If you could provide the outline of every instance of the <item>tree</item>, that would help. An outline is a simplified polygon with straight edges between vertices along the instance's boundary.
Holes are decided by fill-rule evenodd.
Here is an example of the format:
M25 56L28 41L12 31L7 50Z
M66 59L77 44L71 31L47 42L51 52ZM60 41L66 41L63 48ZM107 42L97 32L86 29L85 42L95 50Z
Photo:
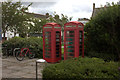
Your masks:
M43 27L42 29L43 25L45 25L47 23L54 22L60 24L62 27L62 31L63 29L64 24L72 19L73 18L68 19L68 17L63 15L62 13L61 16L63 17L60 18L58 14L54 13L52 17L52 15L48 15L50 14L48 13L45 14L49 17L46 19L39 18L35 18L32 16L28 22L24 22L27 23L24 25L29 27L28 34L31 33L41 33L43 29Z
M94 51L99 53L103 53L103 54L100 55L104 55L104 53L107 53L108 53L108 55L112 54L117 55L118 58L118 55L120 60L120 36L119 38L120 34L120 14L119 16L120 12L120 6L113 3L112 4L111 6L108 2L107 5L108 7L102 9L96 16L91 19L89 23L85 26L85 30L87 34L86 35L87 40L86 42L86 46L88 47L86 47L88 51Z
M22 26L22 25L24 21L28 21L29 20L29 16L28 16L25 14L23 13L28 10L28 7L32 4L30 4L26 7L21 5L23 4L20 2L16 2L14 3L10 1L6 2L2 2L2 31L4 35L4 39L5 37L6 30L7 32L8 30L15 33L16 34L17 33L21 33L19 31L21 28L22 30L24 26Z
M29 27L29 31L28 34L31 33L41 33L42 31L43 24L44 26L47 22L47 20L45 19L36 18L32 17L30 21L26 23L29 23L25 25Z

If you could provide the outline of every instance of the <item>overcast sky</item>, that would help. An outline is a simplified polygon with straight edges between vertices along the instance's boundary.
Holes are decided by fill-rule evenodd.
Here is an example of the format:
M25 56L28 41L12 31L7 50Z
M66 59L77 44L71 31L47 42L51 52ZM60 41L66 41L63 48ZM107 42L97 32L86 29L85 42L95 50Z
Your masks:
M32 6L29 7L29 12L32 12L40 14L44 14L48 12L48 13L53 14L54 12L54 11L58 14L60 15L62 12L65 16L66 15L69 17L73 17L72 21L73 20L74 21L79 19L77 18L89 18L89 20L92 14L93 8L93 3L95 3L95 7L101 7L101 5L103 6L107 3L105 2L113 3L111 2L117 3L119 1L120 1L120 0L22 0L23 1L24 1L23 5L26 5L30 3L28 2L33 2ZM13 0L15 1L17 0Z

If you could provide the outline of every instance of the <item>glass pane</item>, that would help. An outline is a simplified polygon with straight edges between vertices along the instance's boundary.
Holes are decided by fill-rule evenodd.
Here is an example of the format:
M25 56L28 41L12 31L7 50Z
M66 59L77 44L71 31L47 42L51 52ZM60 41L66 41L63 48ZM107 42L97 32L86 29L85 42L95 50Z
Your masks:
M60 37L60 31L56 31L56 57L60 57L60 39L61 35Z
M74 38L75 32L73 31L66 31L66 35L65 33L66 39L66 43L65 41L66 47L66 55L68 55L67 58L71 58L74 57L74 51L75 53L74 48Z
M79 47L82 48L82 45Z
M71 38L67 38L66 41L73 41L75 39Z
M56 55L56 57L61 57L58 55Z
M45 55L45 58L50 58L50 56L49 55Z
M82 48L83 41L82 43L83 39L83 31L79 31L79 46L80 44L79 49L79 56L83 55L82 54L82 50L83 46Z
M50 58L51 56L50 57L51 53L51 32L45 32L45 58Z
M67 52L74 52L74 50L68 49L67 48Z
M66 46L66 48L74 48L74 46Z
M80 25L77 27L82 27L80 28L84 27Z
M74 57L74 54L70 53L69 55Z
M80 42L80 46L82 43L83 42Z

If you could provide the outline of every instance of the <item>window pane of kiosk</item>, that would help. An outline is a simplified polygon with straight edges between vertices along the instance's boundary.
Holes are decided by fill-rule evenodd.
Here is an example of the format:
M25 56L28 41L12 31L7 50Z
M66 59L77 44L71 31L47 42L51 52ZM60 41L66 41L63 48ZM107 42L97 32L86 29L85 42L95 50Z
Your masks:
M79 48L79 55L82 55L82 47L83 49L82 45L83 35L83 31L79 31L79 45L80 43Z
M80 28L84 27L80 25L77 27L82 27Z
M50 58L51 56L51 32L45 32L45 56L46 58Z
M60 31L56 31L56 57L60 57Z
M66 31L66 50L67 58L70 58L74 57L74 35L75 35L74 31Z

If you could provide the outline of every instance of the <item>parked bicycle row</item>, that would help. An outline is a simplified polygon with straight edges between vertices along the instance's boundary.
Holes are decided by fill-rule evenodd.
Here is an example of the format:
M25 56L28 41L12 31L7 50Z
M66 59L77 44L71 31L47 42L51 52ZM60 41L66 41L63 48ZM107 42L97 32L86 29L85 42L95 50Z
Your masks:
M16 48L12 49L14 48L9 48L8 50L7 45L6 45L2 47L2 57L3 59L8 57L11 56L17 57L15 58L19 61L22 61L24 58L25 57L27 56L29 59L33 59L35 57L35 53L33 52L32 48Z

